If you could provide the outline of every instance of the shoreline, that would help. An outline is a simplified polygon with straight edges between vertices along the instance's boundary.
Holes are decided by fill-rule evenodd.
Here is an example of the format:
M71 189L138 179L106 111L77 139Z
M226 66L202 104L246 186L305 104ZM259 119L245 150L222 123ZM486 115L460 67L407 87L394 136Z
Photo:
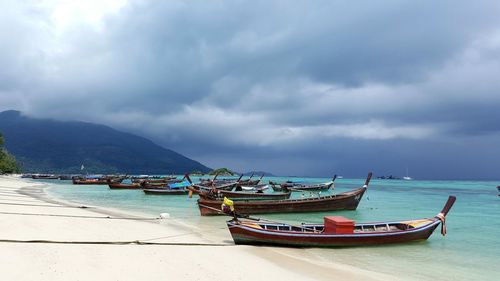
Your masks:
M396 277L381 273L368 271L347 265L301 258L300 254L303 249L245 246L236 246L230 241L212 241L201 233L197 233L196 227L181 226L174 220L162 220L143 217L136 213L94 206L83 208L77 204L55 198L45 192L49 185L25 181L19 178L0 176L0 202L11 200L9 205L0 205L0 223L11 226L9 230L0 235L2 241L47 240L63 242L69 244L29 243L2 242L6 249L0 256L0 262L12 257L24 266L18 265L7 269L7 276L25 280L60 280L75 279L73 271L83 271L84 276L94 275L92 279L105 280L111 278L119 280L138 280L135 270L145 273L139 278L166 276L184 280L211 280L229 277L240 280L251 280L267 278L284 278L312 280L331 280L332 275L344 280L396 280ZM102 244L114 241L147 241L152 245L122 244ZM56 257L48 257L43 253L47 250L57 253ZM29 215L4 214L10 210L12 214L25 212ZM54 261L58 270L47 272L47 268L54 268ZM41 265L33 269L29 266L34 263ZM126 257L133 253L133 263ZM75 255L82 262L74 264ZM19 205L21 201L34 204ZM31 273L25 276L27 267ZM75 244L81 241L88 244ZM105 263L100 265L96 260ZM150 270L146 274L143 269Z

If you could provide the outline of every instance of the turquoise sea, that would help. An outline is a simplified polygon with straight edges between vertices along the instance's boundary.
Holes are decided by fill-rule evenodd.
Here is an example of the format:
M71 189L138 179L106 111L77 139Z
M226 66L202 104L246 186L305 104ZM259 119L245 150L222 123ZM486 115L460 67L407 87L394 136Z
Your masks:
M407 244L354 248L319 249L315 248L301 249L292 252L303 258L325 262L330 261L399 277L403 280L500 280L500 200L496 186L500 183L485 181L434 181L372 180L368 190L356 211L343 211L334 213L362 222L412 219L432 217L441 210L449 195L454 195L458 198L447 218L448 235L442 237L438 228L429 240ZM156 217L161 213L169 213L172 219L192 225L207 233L212 232L230 237L224 223L227 217L200 217L196 202L196 195L192 200L185 196L163 196L145 195L141 190L111 190L106 186L85 186L73 185L66 181L46 181L52 186L47 190L50 196L87 205L116 208L120 210L138 212ZM323 216L334 214L330 213L316 213L259 215L267 219L292 223L309 222L322 222ZM365 179L336 179L334 194L361 186ZM325 182L330 179L312 178L294 178L295 181L318 182ZM269 180L278 181L285 180L281 178L264 178L265 183ZM293 197L310 196L310 194L295 193Z

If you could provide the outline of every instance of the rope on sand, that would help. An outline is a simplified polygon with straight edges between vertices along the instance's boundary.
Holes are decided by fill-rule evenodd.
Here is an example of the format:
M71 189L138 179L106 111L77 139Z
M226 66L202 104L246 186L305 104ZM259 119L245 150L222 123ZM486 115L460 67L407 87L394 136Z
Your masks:
M121 217L101 216L89 216L69 215L50 214L32 213L28 213L8 212L0 212L0 214L13 215L37 216L41 216L62 217L79 218L100 219L113 219L134 220L158 220L161 218L143 218L125 217Z
M124 241L68 241L46 240L26 240L4 239L0 239L0 243L16 243L39 244L64 244L87 245L144 245L175 246L211 246L213 247L234 246L234 244L212 243L200 243L178 242L146 242L138 240Z

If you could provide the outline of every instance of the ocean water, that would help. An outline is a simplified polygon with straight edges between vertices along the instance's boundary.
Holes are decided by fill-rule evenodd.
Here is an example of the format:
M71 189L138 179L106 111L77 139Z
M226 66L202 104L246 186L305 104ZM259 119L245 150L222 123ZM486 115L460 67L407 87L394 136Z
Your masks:
M292 255L300 255L300 258L339 263L377 272L398 276L403 280L500 280L500 199L496 187L499 182L477 181L433 181L373 180L356 211L345 211L321 213L258 215L258 217L297 224L304 222L322 222L324 215L341 215L361 222L414 219L432 217L442 209L449 195L455 195L458 199L447 217L447 235L442 237L438 228L428 240L405 244L350 248L321 249L315 248L283 250ZM156 217L161 213L169 213L173 219L190 225L206 233L213 232L216 237L230 237L225 225L226 217L200 217L195 196L191 200L186 196L163 196L145 195L141 190L110 190L107 186L99 185L92 186L76 185L62 181L48 181L51 186L47 192L54 197L83 204L137 212ZM364 184L364 179L336 179L334 193L350 190ZM325 182L330 179L312 178L295 178L296 181ZM294 193L293 197L311 196L310 193ZM265 183L269 180L278 181L285 179L280 178L264 178Z

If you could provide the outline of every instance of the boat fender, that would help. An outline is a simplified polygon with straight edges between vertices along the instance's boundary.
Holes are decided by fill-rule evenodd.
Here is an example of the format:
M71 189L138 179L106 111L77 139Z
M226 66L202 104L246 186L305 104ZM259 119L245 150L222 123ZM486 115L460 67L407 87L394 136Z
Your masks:
M169 219L170 218L170 214L168 213L160 213L160 219Z

